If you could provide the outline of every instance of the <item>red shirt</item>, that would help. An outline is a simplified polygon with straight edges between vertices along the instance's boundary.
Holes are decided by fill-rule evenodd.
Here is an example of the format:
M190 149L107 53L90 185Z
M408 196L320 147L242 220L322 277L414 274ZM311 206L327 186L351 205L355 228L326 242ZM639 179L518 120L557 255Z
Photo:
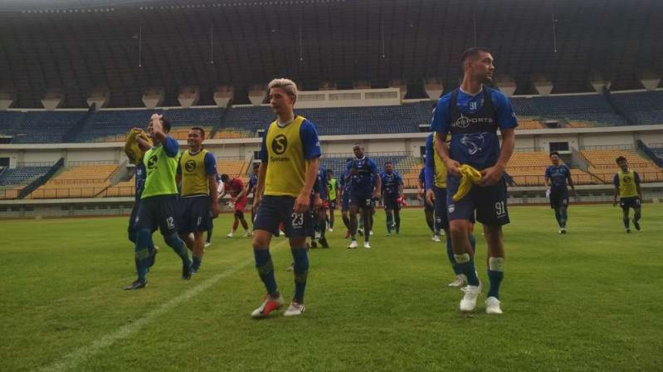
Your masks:
M231 196L231 197L235 197L243 190L244 186L243 182L238 178L234 178L227 183L226 184L225 188Z

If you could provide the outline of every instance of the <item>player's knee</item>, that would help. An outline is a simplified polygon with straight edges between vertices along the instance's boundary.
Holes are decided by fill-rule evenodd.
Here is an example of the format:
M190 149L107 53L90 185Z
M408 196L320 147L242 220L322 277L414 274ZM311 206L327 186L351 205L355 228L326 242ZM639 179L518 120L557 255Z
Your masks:
M244 212L240 211L235 211L234 216L239 219L241 220L244 219Z

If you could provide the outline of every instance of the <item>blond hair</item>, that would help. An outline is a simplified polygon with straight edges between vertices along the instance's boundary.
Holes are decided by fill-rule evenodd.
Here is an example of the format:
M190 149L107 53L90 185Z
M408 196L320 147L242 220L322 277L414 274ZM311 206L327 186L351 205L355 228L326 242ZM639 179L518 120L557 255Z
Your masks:
M285 78L276 78L271 81L268 85L268 90L271 90L273 88L279 88L286 92L286 93L294 98L293 101L297 99L298 91L296 84L292 80Z

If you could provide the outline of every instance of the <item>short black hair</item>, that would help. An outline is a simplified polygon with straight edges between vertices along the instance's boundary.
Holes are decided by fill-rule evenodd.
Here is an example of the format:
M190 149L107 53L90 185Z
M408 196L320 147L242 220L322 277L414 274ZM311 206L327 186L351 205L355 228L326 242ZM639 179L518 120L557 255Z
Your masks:
M619 164L619 162L623 161L627 161L628 160L624 157L622 156L620 156L616 158L616 163Z
M559 157L560 155L558 151L552 151L551 153L550 151L549 157L553 157L551 156L556 155Z
M162 116L161 120L163 129L166 133L169 133L172 127L171 121L167 119L168 118Z
M222 182L226 183L227 182L228 182L230 178L229 175L225 174L222 174L221 177Z
M328 169L327 172L329 174L333 174L334 173L332 169Z
M390 161L388 161L384 163L384 167L385 166L389 164L393 164L392 165L394 164Z
M198 130L201 134L202 137L205 137L205 131L202 127L196 126L195 126L190 129L192 130Z
M461 56L461 66L463 66L467 60L471 58L474 59L480 56L480 53L484 52L485 53L492 53L488 48L482 47L471 47L463 52Z

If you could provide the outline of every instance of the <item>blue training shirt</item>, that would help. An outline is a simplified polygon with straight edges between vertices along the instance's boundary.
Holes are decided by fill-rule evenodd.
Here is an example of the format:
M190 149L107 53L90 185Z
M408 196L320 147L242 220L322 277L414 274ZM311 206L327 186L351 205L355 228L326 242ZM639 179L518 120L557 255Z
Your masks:
M382 192L385 197L395 197L399 195L399 186L403 185L403 181L401 176L397 171L393 171L390 175L386 172L382 172L380 175L381 179Z
M560 164L560 166L556 167L553 165L548 166L545 171L545 177L550 180L551 190L560 191L567 191L567 178L570 178L570 170L568 166L564 164Z
M365 156L361 159L355 158L349 162L346 168L347 173L350 174L352 169L356 169L356 174L351 176L351 189L354 191L359 191L372 192L375 182L375 178L378 174L378 168L374 161Z
M439 132L445 137L450 131L451 135L450 157L462 164L467 164L481 170L492 166L497 162L500 152L499 139L496 132L497 129L508 129L518 127L517 119L508 98L500 91L483 86L482 91L473 96L458 89L445 95L439 99L433 112L431 127L432 131ZM451 113L456 110L461 114L455 119L451 117ZM451 97L457 95L456 102L451 103ZM486 97L490 97L490 102L486 102ZM449 107L455 103L455 108Z

